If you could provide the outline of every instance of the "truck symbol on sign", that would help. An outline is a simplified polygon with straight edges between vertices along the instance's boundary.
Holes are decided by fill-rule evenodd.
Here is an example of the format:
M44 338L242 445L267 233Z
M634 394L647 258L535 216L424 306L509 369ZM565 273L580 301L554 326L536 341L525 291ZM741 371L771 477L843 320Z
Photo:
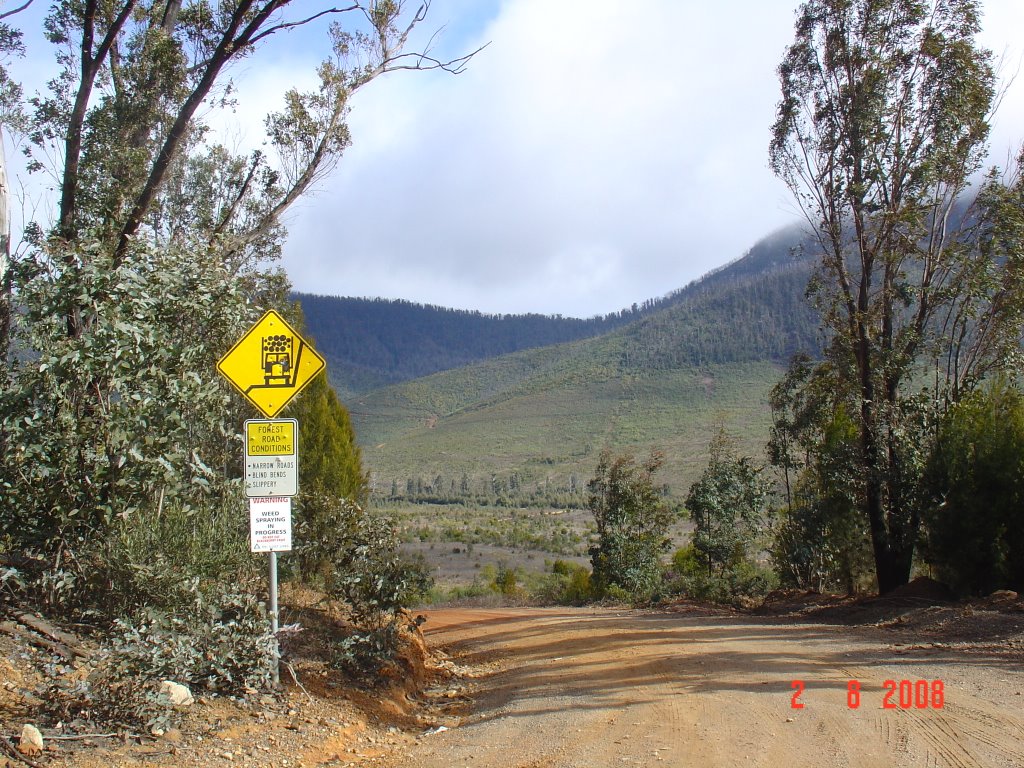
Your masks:
M294 337L286 334L280 334L262 337L262 365L264 376L264 386L269 387L280 387L289 388L295 386L293 381L294 361Z

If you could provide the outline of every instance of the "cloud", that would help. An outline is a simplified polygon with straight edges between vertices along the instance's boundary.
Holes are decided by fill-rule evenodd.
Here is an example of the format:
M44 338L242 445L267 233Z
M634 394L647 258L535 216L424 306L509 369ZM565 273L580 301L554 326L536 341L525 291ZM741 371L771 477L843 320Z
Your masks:
M979 42L990 49L995 56L998 74L1004 90L999 108L992 121L992 132L990 138L991 162L1004 166L1013 160L1020 150L1024 134L1024 84L1019 81L1024 73L1024 49L1019 36L1019 31L1024 28L1024 4L1017 0L990 0L982 5L982 31L979 37Z
M798 218L791 196L767 168L767 145L779 91L775 70L792 35L796 2L657 0L636 4L607 0L569 3L546 0L435 0L416 40L422 44L439 25L435 54L452 57L491 42L462 75L401 72L382 77L355 96L350 121L354 143L334 174L289 213L284 265L296 289L336 295L382 296L494 312L538 312L585 316L605 313L666 293L739 256L769 231ZM222 135L239 151L262 143L262 120L288 87L313 88L316 66L326 51L323 25L280 35L231 73L238 86L238 110L230 118L211 117ZM1012 35L1024 26L1024 5L1018 0L985 0L981 42L1004 57L1003 78L1019 75L1024 50ZM1024 122L1024 86L1017 83L1006 94L992 133L993 161L1004 162L1017 151ZM42 86L49 50L40 42L25 63L32 86Z
M743 252L762 234L792 218L782 187L766 169L766 145L777 93L774 71L793 19L752 1L723 28L723 13L705 4L662 1L637 6L600 0L585 5L519 0L507 3L477 39L492 42L461 77L409 75L376 84L356 99L351 121L355 144L328 188L293 219L285 263L297 289L360 295L384 295L497 312L532 311L584 315L606 312L671 290Z

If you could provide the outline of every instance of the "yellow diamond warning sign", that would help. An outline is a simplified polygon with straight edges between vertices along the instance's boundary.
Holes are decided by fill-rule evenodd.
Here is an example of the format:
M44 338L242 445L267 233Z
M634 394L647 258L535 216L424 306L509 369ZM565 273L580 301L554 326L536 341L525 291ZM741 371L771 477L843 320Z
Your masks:
M261 412L269 418L276 416L325 366L325 360L274 310L268 310L217 363L217 369Z

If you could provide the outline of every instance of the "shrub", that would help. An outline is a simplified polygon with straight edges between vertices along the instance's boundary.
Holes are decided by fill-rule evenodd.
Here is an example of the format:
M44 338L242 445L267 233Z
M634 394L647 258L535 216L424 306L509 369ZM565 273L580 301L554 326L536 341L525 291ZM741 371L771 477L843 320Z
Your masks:
M988 594L997 589L1024 590L1024 464L1024 395L1006 382L997 381L985 390L977 392L950 410L941 425L938 439L926 473L926 484L929 494L924 515L926 532L925 558L951 586L964 593Z
M653 482L653 475L661 466L664 457L656 451L640 466L632 456L613 457L609 451L603 451L594 477L588 484L588 506L594 517L597 529L597 541L590 549L593 568L592 587L597 596L610 594L609 589L614 586L638 600L648 599L657 588L661 577L660 557L668 548L667 529L676 516L661 497Z
M407 622L403 609L431 589L432 580L424 560L408 560L398 550L399 538L390 519L370 515L354 503L317 491L302 493L299 498L300 512L295 523L296 555L301 563L317 564L314 575L304 568L307 578L314 576L329 596L345 604L356 627L352 634L338 643L338 662L356 674L372 673L393 660L401 640L400 627ZM310 508L317 510L315 516L307 513Z
M241 497L201 508L169 503L161 511L150 510L117 522L108 539L92 547L83 557L88 566L78 580L79 585L91 593L90 604L101 609L106 616L132 616L140 606L178 616L196 609L197 591L209 594L215 603L219 600L220 584L258 583L258 561L248 549L248 515Z
M636 596L632 593L615 584L613 584L604 589L602 598L613 603L622 603L631 604L636 601Z
M844 590L849 594L871 588L874 583L873 562L869 536L863 517L853 514L856 509L845 504L841 498L824 494L815 495L813 489L805 489L802 482L791 506L777 510L770 549L770 555L781 584L788 587L817 591Z
M48 611L109 621L134 602L128 593L146 579L126 579L128 573L104 568L111 542L133 527L150 523L172 508L200 511L196 523L238 494L238 484L220 470L237 457L238 404L215 373L214 362L222 350L210 341L237 337L254 311L251 294L214 249L183 252L182 246L154 247L144 239L133 241L126 257L118 261L82 232L79 247L52 246L60 252L37 252L12 265L20 310L12 327L14 349L0 379L0 537L25 556L24 595ZM72 306L89 308L81 334L68 334L67 318ZM251 288L264 283L254 274ZM111 596L106 587L126 591Z
M762 470L748 457L738 456L724 430L720 430L709 445L710 463L691 486L685 505L694 519L693 547L704 565L708 576L725 575L727 571L751 557L763 522L764 506L770 486L762 476Z
M163 678L188 685L191 689L226 694L245 694L265 687L269 681L273 662L273 645L265 606L250 595L224 592L209 600L196 592L192 611L186 618L149 609L135 620L117 620L107 641L90 662L86 677L74 680L55 675L42 697L45 709L57 720L167 728L176 716L158 690Z
M590 570L584 566L568 561L557 560L553 565L551 574L545 578L535 592L535 597L543 602L566 605L582 605L593 599L593 594Z
M522 591L518 584L518 569L512 568L508 568L506 564L502 562L498 565L496 573L491 585L492 589L504 595L509 596L516 595Z
M673 555L671 567L665 577L667 592L684 595L693 599L726 604L746 605L750 601L762 598L778 586L778 577L772 570L760 564L745 560L739 561L725 571L708 573L701 556L694 546L690 544L677 550Z

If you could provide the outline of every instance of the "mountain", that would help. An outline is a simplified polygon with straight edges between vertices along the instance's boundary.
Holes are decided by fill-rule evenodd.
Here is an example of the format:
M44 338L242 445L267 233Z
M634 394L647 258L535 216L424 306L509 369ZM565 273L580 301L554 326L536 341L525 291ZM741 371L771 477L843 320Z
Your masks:
M656 302L650 302L637 318L600 335L558 344L530 348L350 396L345 399L379 495L438 500L469 499L523 503L533 498L579 501L603 447L643 454L654 446L667 454L662 480L674 497L682 496L704 463L708 439L720 423L733 433L744 452L760 457L770 421L766 397L788 358L797 351L819 351L818 320L802 296L811 272L810 261L791 252L800 242L800 232L790 228L762 240L743 257ZM307 312L307 322L319 345L322 332Z
M343 396L409 380L525 349L541 347L600 335L650 313L658 305L657 301L599 317L583 319L538 315L490 315L475 311L457 310L399 300L345 298L296 293L291 296L302 304L307 325L315 339L318 351L326 357L332 385Z
M519 315L489 315L477 311L457 310L399 300L372 299L293 293L292 298L301 302L307 325L319 352L327 359L330 381L342 398L523 350L597 337L647 318L662 318L665 309L685 306L691 323L676 318L670 325L689 328L668 357L691 356L695 362L717 359L760 359L776 357L803 339L779 339L770 332L751 335L733 323L731 344L745 347L746 352L721 348L714 329L705 329L701 316L717 316L733 298L725 295L741 281L761 276L777 283L791 272L795 263L791 251L802 240L797 228L785 228L761 240L747 254L683 288L632 307L586 319L531 314ZM769 306L781 286L765 286L760 299L740 298L751 307ZM666 333L657 320L644 328L649 335ZM776 306L771 314L788 310L792 305L791 297L785 296L785 306ZM639 342L642 349L651 349L651 338ZM772 348L760 349L757 344L768 342Z

